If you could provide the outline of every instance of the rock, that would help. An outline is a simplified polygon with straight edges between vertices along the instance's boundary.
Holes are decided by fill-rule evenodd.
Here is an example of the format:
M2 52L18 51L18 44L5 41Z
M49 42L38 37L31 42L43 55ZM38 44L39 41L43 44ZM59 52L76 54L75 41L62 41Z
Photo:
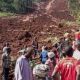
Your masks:
M31 38L33 36L30 34L31 33L27 31L23 33L18 37L18 40L21 40L25 38Z

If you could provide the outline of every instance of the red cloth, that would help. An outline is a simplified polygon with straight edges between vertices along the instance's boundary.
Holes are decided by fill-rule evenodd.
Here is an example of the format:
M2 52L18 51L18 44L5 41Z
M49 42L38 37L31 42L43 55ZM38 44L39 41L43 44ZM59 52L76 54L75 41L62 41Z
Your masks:
M48 59L45 64L47 64L49 67L48 77L49 76L50 78L54 69L54 65L55 66L53 61L52 61L49 59Z
M49 59L48 59L45 64L47 64L49 67L48 77L50 77L51 79L52 73L53 72L56 62L57 61L52 61ZM57 76L55 79L56 80L58 80Z
M56 48L54 47L53 46L52 52L54 52L56 59L57 63L58 62L60 57L59 58L59 54Z
M78 63L77 60L71 57L66 57L68 58L63 59L56 65L55 70L61 74L61 80L76 80L76 72L77 74L76 69Z
M75 40L80 40L80 32L76 32L75 35Z

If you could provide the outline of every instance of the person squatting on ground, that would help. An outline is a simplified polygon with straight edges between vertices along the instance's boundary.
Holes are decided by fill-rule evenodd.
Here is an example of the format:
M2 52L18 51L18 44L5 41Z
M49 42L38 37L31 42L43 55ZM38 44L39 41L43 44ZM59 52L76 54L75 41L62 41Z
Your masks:
M10 48L8 43L7 42L3 49L2 60L3 73L3 77L4 79L2 80L9 80L9 72L11 60L10 56L11 48Z
M14 74L15 76L14 80L33 80L33 77L31 68L29 64L29 58L30 60L32 53L33 55L33 48L31 47L27 47L29 48L26 48L18 52L21 52L23 54L17 59L16 63L15 70Z
M54 69L53 74L52 72L52 77L55 78L55 74L59 73L61 76L61 80L80 80L78 79L80 74L78 66L79 65L77 60L72 57L73 53L73 48L71 46L67 46L65 49L66 58L65 58L60 61L59 62Z

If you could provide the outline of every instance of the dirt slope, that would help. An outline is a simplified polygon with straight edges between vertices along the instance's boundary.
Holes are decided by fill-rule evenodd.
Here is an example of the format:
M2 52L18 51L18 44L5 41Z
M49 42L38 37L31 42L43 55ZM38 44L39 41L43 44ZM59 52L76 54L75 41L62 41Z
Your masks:
M32 36L37 36L40 43L42 39L46 39L47 37L54 36L59 36L57 37L64 35L62 34L66 32L65 31L71 32L69 31L71 30L70 27L68 29L67 27L59 28L58 25L62 18L63 19L70 20L74 20L73 16L71 16L69 11L67 2L69 1L65 0L48 0L50 1L45 0L45 1L38 4L40 6L38 10L31 14L25 15L14 16L10 17L6 17L0 18L0 50L2 50L3 44L4 43L7 41L11 43L11 45L13 52L11 53L16 53L16 51L17 51L25 44L30 44L30 42L24 35L24 38L20 40L19 37L24 34L25 34L27 30L30 34L31 33Z
M12 55L17 55L18 50L24 46L27 45L31 45L32 38L35 36L39 37L38 38L39 46L43 45L43 43L47 41L48 38L51 38L58 37L58 38L63 36L63 35L66 31L71 33L72 28L73 29L77 29L78 28L75 24L75 26L66 26L66 25L63 27L59 27L58 25L61 21L62 19L72 21L74 21L74 17L70 14L70 12L68 8L68 0L43 0L45 1L41 0L43 1L37 4L38 8L37 9L34 13L30 14L20 15L9 17L1 17L0 20L0 57L2 53L2 49L5 42L9 42L12 50ZM1 69L1 64L0 66L0 71ZM1 59L0 61L1 63Z

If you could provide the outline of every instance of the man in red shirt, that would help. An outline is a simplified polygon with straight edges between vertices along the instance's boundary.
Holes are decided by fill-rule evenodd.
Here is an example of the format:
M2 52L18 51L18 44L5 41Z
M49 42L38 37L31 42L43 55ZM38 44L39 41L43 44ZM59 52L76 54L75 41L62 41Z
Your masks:
M66 47L65 50L66 58L62 59L56 66L52 74L53 79L54 78L56 73L59 73L61 76L61 80L76 80L80 80L80 79L78 79L78 78L80 74L79 74L78 61L72 57L73 53L73 48L70 46Z

